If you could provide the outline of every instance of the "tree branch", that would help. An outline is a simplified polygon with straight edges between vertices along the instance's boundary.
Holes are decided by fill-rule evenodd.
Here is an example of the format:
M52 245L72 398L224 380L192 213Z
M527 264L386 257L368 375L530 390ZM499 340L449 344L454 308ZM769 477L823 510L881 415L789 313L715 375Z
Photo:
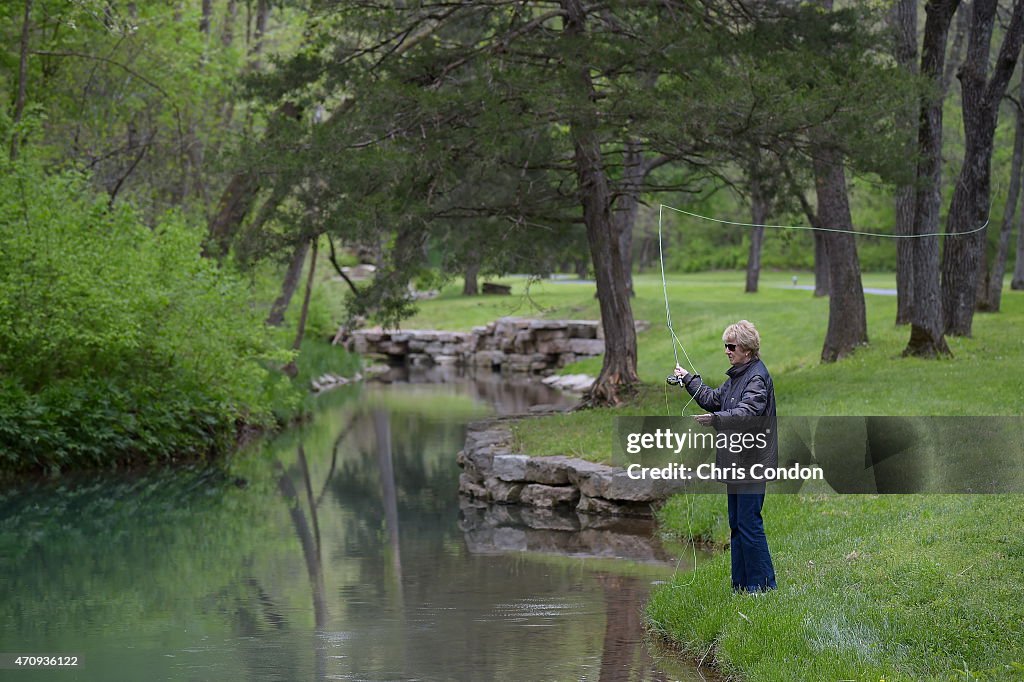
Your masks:
M154 89L166 99L174 110L178 133L179 145L183 143L183 127L180 109L171 97L160 85L131 68L115 60L105 57L77 52L63 51L33 50L31 54L43 56L66 57L88 59L111 64L120 68Z
M333 243L333 240L329 234L326 234L329 246L329 260L332 265L339 276L341 276L348 285L353 293L357 297L360 295L358 290L350 278L346 274L337 262L335 247Z

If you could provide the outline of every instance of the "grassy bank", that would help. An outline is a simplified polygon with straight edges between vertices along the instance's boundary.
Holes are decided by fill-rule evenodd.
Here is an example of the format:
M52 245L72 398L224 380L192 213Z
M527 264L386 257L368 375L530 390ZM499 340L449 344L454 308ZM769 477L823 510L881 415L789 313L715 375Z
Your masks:
M1016 496L769 496L764 513L781 586L776 592L760 598L732 597L729 585L729 558L726 552L654 593L647 613L651 627L695 658L714 662L729 674L745 680L898 679L1024 679L1024 610L1022 598L1024 546L1015 527L1024 512L1024 499ZM740 318L752 319L762 333L762 356L774 376L780 415L1020 415L1024 409L1024 374L1016 370L1024 356L1024 295L1007 291L1001 314L976 315L972 339L949 339L954 358L934 361L900 358L909 331L894 327L896 297L867 295L870 345L840 363L824 366L817 362L827 324L828 302L791 286L790 273L766 273L758 295L742 294L742 272L672 276L668 289L675 329L695 369L717 386L728 366L721 352L721 329ZM651 329L639 335L639 374L645 383L635 403L612 410L594 410L533 420L516 434L523 451L535 454L570 454L598 461L609 458L616 415L678 415L686 401L663 383L674 362L659 276L641 276L636 280L635 317L652 322ZM422 305L420 315L404 326L464 329L507 315L590 318L599 316L591 284L540 282L531 286L529 298L523 295L524 281L511 279L516 296L461 298L454 290ZM724 544L727 539L724 498L714 495L675 498L661 513L663 531L679 539L692 534ZM865 287L893 288L892 275L866 275ZM566 372L599 372L600 358L567 367Z
M729 558L726 553L655 592L647 608L650 627L698 659L706 653L722 671L746 680L817 680L1024 679L1024 601L1020 597L1024 548L1018 528L1024 502L1019 496L908 496L768 495L764 512L780 589L759 597L733 596L729 586ZM720 542L728 541L722 496L676 497L660 514L663 530L684 538L690 530Z
M899 358L910 332L894 326L896 302L895 296L866 295L870 344L842 362L824 366L818 362L828 317L828 301L791 286L791 273L765 273L759 294L743 294L743 273L727 272L671 276L668 288L674 327L695 370L713 385L720 384L728 367L721 348L721 329L743 317L754 322L762 334L762 356L773 375L780 415L1018 415L1024 413L1024 372L1006 372L1024 357L1024 295L1010 291L1004 296L1002 313L975 315L973 338L948 338L955 357L938 361ZM640 275L635 280L634 318L652 323L650 329L638 335L638 371L644 384L636 401L613 411L595 410L534 420L516 433L523 450L536 454L572 454L597 461L610 457L614 425L610 415L679 415L686 401L679 389L663 384L674 363L672 341L665 325L665 307L660 276ZM598 319L599 313L591 283L541 281L531 284L527 295L526 279L507 279L515 294L510 297L462 297L454 286L435 299L422 302L419 314L402 325L407 328L467 329L505 315ZM867 274L865 287L890 288L896 286L892 274ZM600 372L600 357L570 365L564 372ZM800 272L801 282L810 283L810 275ZM699 412L691 403L685 414Z

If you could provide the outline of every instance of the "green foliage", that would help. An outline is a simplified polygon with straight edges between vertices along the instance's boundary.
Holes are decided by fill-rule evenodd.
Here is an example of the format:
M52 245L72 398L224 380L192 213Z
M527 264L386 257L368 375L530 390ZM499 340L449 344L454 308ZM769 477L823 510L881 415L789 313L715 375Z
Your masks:
M301 33L302 21L293 3L275 3L259 46L262 63L255 62L256 36L246 25L252 14L242 3L205 3L197 1L114 3L97 0L33 0L30 21L26 114L45 110L45 118L29 116L21 126L22 143L54 165L80 164L89 168L92 188L133 202L149 223L171 206L196 217L210 213L226 179L219 159L237 143L237 139L258 130L262 122L236 88L240 73L258 70L275 54L289 52ZM4 2L0 8L0 31L5 49L0 50L0 108L10 113L18 90L20 38L25 2ZM210 12L207 32L200 29L204 4Z
M196 456L232 442L237 423L266 421L269 417L266 362L286 359L274 350L250 301L250 290L238 276L199 256L202 232L185 223L178 214L166 214L153 229L143 226L133 209L123 205L111 209L88 191L86 176L71 172L49 175L31 162L6 165L0 187L0 256L6 264L0 275L0 443L4 469L50 469Z

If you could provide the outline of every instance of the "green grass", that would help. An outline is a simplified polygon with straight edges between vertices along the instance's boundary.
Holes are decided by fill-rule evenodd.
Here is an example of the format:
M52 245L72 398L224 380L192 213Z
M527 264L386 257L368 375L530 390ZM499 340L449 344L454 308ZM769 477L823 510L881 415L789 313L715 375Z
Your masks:
M866 294L869 344L841 362L823 366L819 359L828 319L828 301L791 287L791 273L764 273L759 294L743 294L743 273L720 272L669 276L668 292L675 331L694 367L712 386L721 383L728 365L721 350L721 330L741 318L753 320L762 335L762 356L774 379L780 415L1018 415L1024 413L1024 372L1012 371L1024 357L1024 294L1006 291L1001 313L975 315L973 338L948 338L955 357L937 361L900 357L910 331L894 325L896 297ZM515 431L521 449L534 454L570 454L597 461L610 459L615 415L678 415L686 402L679 390L663 384L674 364L673 345L665 323L665 307L660 276L642 274L635 279L634 317L651 323L650 329L638 335L638 371L643 383L637 401L613 410L591 410L533 420ZM420 312L402 327L467 330L505 315L598 319L599 313L592 283L533 281L527 295L525 279L504 279L513 286L513 296L461 297L461 286L450 286L438 298L420 303ZM592 358L567 367L563 373L599 373L602 359ZM896 285L892 274L869 274L864 276L865 287L892 288ZM810 274L800 273L801 283L811 284ZM685 414L696 414L697 408L691 403Z
M753 320L762 335L762 356L773 376L780 415L1018 415L1024 411L1024 372L1007 372L1024 358L1024 295L1006 292L1001 313L975 315L973 338L949 338L954 358L935 361L900 357L910 331L894 325L896 300L894 296L866 295L870 344L841 362L823 366L819 360L828 318L828 301L789 286L791 273L765 273L759 294L742 294L743 274L730 272L670 276L668 291L675 331L694 367L712 386L721 383L728 365L721 350L721 330L730 323L743 318ZM643 383L637 401L613 410L592 410L534 420L516 432L522 450L536 454L572 454L600 461L610 458L614 415L678 415L686 402L679 389L665 387L664 380L674 365L672 341L665 324L665 310L660 277L645 274L636 278L635 318L651 322L651 329L638 335L638 371ZM504 280L513 284L515 297L461 297L455 290L423 304L420 313L408 327L470 328L504 314L523 298L523 281ZM592 284L538 282L531 286L531 299L543 307L542 317L599 317ZM600 357L566 367L565 373L586 372L596 375L600 369ZM865 287L893 288L893 275L865 275ZM698 411L692 403L685 413ZM435 315L446 324L432 323Z
M547 280L532 280L525 278L506 278L492 281L512 286L511 296L485 295L467 297L461 295L462 285L461 280L444 288L437 297L419 302L417 314L402 323L402 329L441 329L457 331L468 331L474 326L486 324L502 317L598 319L598 307L593 284L569 280L554 282Z
M1023 575L1024 543L1018 530L1024 502L1020 496L908 496L768 495L764 513L780 589L759 597L731 595L728 555L724 554L655 591L647 608L650 628L698 659L711 648L715 662L726 673L748 680L819 680L1024 679L1024 599L1020 598ZM693 533L720 543L728 539L722 496L700 495L673 498L660 514L663 531L681 538Z
M654 592L647 611L651 628L696 660L706 655L727 674L745 680L1024 679L1024 546L1018 526L1024 514L1024 498L1015 495L957 496L768 495L764 515L781 588L763 597L732 597L726 552ZM780 415L1021 415L1024 411L1024 294L1006 291L1001 314L976 314L972 339L948 338L954 357L937 361L900 358L910 331L894 326L896 297L866 295L870 344L837 364L823 365L818 361L828 317L828 301L790 287L791 273L765 273L758 295L743 294L743 272L671 275L668 289L675 329L696 369L713 385L720 383L728 366L721 349L721 329L742 317L756 323L762 335L762 356L773 375ZM634 317L653 323L638 339L638 370L643 383L636 402L619 407L532 419L515 431L521 451L533 454L569 454L600 461L611 457L615 415L678 415L686 402L678 389L664 387L674 362L659 276L637 276ZM515 296L462 298L454 288L427 302L405 327L467 329L504 315L598 318L592 284L539 282L531 285L529 301L523 296L523 280L508 279ZM664 533L681 540L693 535L722 545L728 539L722 495L674 497L659 515ZM894 288L893 275L865 275L865 287ZM565 368L565 373L600 371L599 357ZM801 284L811 284L811 275L800 273Z

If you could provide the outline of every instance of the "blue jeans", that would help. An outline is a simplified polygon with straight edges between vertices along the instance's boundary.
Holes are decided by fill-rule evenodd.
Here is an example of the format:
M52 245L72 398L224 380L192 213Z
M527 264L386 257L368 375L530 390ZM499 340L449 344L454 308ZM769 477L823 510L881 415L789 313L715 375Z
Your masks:
M732 586L734 590L744 590L750 592L764 591L776 588L776 578L765 534L761 512L765 496L763 486L759 492L728 493L728 510L731 539L730 547L732 567Z

